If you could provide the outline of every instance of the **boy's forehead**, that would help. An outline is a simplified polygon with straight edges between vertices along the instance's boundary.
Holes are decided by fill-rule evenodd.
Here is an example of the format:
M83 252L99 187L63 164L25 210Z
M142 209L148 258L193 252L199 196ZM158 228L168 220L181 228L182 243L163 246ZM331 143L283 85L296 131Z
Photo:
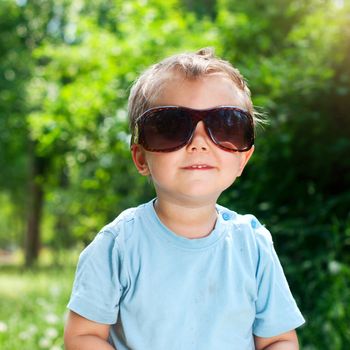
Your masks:
M157 87L158 91L154 91L150 100L152 106L167 105L182 105L190 103L196 104L196 100L200 104L207 102L211 105L207 108L220 105L238 105L247 108L246 97L243 91L239 89L235 83L227 74L219 72L212 73L197 77L188 77L178 72L166 72L158 81L159 83Z

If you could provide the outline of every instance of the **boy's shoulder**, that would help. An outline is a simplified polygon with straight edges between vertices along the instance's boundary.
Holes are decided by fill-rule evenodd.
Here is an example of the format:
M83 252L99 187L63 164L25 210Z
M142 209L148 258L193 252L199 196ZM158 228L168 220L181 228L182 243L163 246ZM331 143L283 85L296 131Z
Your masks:
M100 232L107 232L112 233L116 238L123 230L124 232L125 227L129 227L133 226L135 220L139 217L143 215L143 211L146 204L142 204L138 206L126 209L119 214L115 219L103 227Z
M231 223L234 227L239 229L239 231L243 233L246 238L250 237L254 239L263 240L267 243L273 243L271 233L254 215L250 214L240 214L232 210L217 204L217 208L219 215L221 215L224 220ZM238 230L232 230L234 233Z

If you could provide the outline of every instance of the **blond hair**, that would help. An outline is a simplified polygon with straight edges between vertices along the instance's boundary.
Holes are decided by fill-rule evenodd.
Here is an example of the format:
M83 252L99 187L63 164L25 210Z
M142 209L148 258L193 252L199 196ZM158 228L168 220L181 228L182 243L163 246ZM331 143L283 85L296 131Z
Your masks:
M128 112L131 132L134 130L136 119L152 106L163 87L173 77L168 74L174 72L182 74L187 79L194 79L215 73L222 73L230 78L234 84L243 95L245 107L253 117L255 124L260 121L259 115L254 109L251 97L251 93L246 82L240 72L228 62L216 57L212 48L203 48L196 52L192 53L184 53L171 56L152 66L148 69L136 80L131 89L128 104Z

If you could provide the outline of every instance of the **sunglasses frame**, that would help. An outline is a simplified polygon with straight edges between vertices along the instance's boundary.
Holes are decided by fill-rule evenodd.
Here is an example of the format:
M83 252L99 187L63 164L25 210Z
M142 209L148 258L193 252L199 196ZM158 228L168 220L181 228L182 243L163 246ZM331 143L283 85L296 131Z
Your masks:
M160 106L151 108L147 110L136 120L134 129L131 138L131 145L136 144L142 145L146 151L167 153L175 151L190 143L193 137L194 131L199 121L203 121L207 135L216 146L228 152L245 152L250 150L254 145L255 134L254 129L254 119L248 111L237 106L224 105L206 109L196 109L180 106L170 106ZM168 110L177 110L190 112L190 118L195 124L191 136L187 141L187 142L176 147L160 150L153 149L148 146L143 136L142 129L142 125L144 121L149 115L151 113L155 113L159 111L165 111ZM208 128L204 121L208 112L214 112L217 110L224 110L222 109L236 110L248 117L252 131L250 141L247 147L241 150L235 150L224 146L217 142L211 133L210 128Z

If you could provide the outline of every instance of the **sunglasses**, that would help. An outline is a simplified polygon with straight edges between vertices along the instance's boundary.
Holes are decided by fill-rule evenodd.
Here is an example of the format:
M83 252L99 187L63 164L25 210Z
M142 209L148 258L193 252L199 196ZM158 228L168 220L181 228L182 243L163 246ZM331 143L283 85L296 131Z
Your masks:
M246 111L240 108L233 106L222 106L208 109L200 110L177 106L163 106L150 109L146 111L137 119L131 142L133 144L141 144L147 151L156 152L171 152L179 149L190 143L198 122L203 121L206 132L209 137L214 144L226 151L235 152L244 152L250 150L254 144L254 124L252 116Z

